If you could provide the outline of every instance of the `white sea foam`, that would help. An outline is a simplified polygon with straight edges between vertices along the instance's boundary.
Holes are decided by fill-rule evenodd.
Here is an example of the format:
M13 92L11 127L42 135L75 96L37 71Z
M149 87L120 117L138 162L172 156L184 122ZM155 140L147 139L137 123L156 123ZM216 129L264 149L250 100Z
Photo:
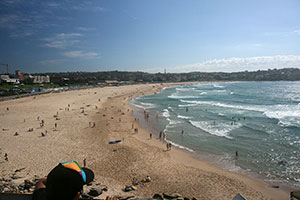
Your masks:
M195 90L195 88L176 88L177 91L188 91Z
M178 107L188 107L197 106L197 104L187 104L183 105L178 105Z
M191 117L179 115L177 117L181 119L191 119Z
M169 110L167 109L162 110L165 111L161 114L166 118L169 118L170 116Z
M223 123L218 122L214 123L213 121L195 121L189 120L190 123L194 126L201 129L210 134L213 135L221 137L225 137L229 139L233 139L231 138L233 137L229 136L230 131L231 131L240 127L241 127L241 124L238 124L232 125L228 123Z
M258 105L249 106L243 105L233 105L216 102L210 101L197 101L179 100L184 103L189 103L188 105L198 105L202 104L215 106L235 109L252 111L261 112L266 116L269 118L278 119L279 121L278 125L283 126L295 126L300 127L300 107L297 105L274 105L270 106ZM181 107L186 107L187 105L178 105Z
M222 86L217 84L213 84L214 87L217 88L224 88L226 86Z
M169 125L168 123L169 127L170 125L174 125L179 124L184 122L177 120L171 120L170 118L166 118L167 121L169 121Z
M147 109L145 107L137 104L132 104L134 107L139 108L145 110L143 109Z
M180 96L176 93L174 93L169 96L168 97L168 98L177 99L186 99L199 98L196 96L188 96L190 95L184 96Z
M202 104L215 106L228 108L239 109L252 111L256 111L263 112L267 110L262 106L249 106L237 105L233 105L216 102L210 101L197 101L183 100L179 100L184 103L195 104Z
M263 114L269 118L278 119L279 121L279 125L284 126L296 126L300 127L300 107L297 105L274 105L270 106L258 105L246 106L248 105L233 105L216 102L210 101L199 101L183 100L179 100L184 103L188 103L188 105L201 105L201 104L208 105L216 106L220 107L236 109L243 110L259 112L263 113ZM178 105L181 107L186 107L187 105Z
M174 146L178 148L186 150L190 152L195 152L193 150L187 147L180 145L169 140L164 140L169 143L170 143Z
M278 125L279 124L281 126L296 126L300 127L300 110L299 106L283 105L275 105L277 106L272 106L272 109L269 109L264 112L265 115L270 118L278 119L279 121Z
M146 109L153 108L157 107L156 106L155 104L150 103L146 103L140 102L142 106L143 105Z
M201 92L200 95L206 95L208 93L206 92Z

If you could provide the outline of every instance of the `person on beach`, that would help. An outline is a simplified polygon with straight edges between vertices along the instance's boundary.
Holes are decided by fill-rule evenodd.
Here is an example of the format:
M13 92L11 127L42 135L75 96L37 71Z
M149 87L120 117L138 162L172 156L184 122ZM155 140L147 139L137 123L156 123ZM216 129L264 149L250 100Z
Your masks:
M163 140L166 140L166 136L165 132L161 133L163 134Z
M235 154L236 157L238 157L238 151L236 151Z
M162 137L162 131L160 131L159 136L160 141Z
M169 143L169 150L171 150L172 145L173 144Z
M32 200L78 200L83 190L83 186L90 183L94 178L94 172L88 168L82 167L75 161L70 161L68 162L64 162L60 163L54 168L50 172L47 177L40 179L36 186L32 196Z
M150 133L150 139L152 139L152 133Z
M151 177L149 176L147 176L145 182L151 182Z
M184 134L184 130L182 130L181 132L182 136Z
M5 153L4 157L7 162L8 160L8 155L9 154Z
M138 179L135 177L134 176L132 183L132 185L138 185L139 183Z
M18 132L15 132L14 136L18 136L19 135Z
M57 123L55 123L55 130L57 127Z

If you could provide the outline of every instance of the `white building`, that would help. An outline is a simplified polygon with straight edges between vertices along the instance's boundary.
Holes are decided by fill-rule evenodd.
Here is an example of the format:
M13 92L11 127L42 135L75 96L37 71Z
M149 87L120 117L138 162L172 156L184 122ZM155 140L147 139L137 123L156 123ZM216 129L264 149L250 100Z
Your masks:
M50 83L50 78L47 74L47 76L43 76L37 75L38 76L33 76L33 83L40 83L38 84L43 83Z
M2 75L0 75L1 83L3 80L3 82L15 84L19 84L20 82L19 78L16 76Z

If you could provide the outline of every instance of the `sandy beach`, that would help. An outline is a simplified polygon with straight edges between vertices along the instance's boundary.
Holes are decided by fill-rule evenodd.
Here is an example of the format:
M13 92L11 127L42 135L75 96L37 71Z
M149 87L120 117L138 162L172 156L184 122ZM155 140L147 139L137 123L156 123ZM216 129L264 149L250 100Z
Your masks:
M134 176L141 180L148 175L153 180L142 187L138 186L136 191L129 192L134 196L145 197L151 197L156 193L178 193L186 197L201 199L226 199L230 200L239 192L249 200L268 199L280 200L289 199L289 192L277 188L273 188L261 180L255 179L245 175L228 171L203 161L193 158L190 154L174 148L170 151L166 151L166 145L154 136L151 140L148 132L140 127L139 122L132 117L133 108L127 103L133 97L156 92L165 87L173 86L171 84L145 84L125 86L98 88L63 92L0 102L0 177L9 177L15 170L24 168L18 175L23 178L45 177L59 162L75 160L83 165L83 160L86 159L88 167L94 170L96 177L96 181L108 187L108 191L102 194L99 198L104 198L108 195L129 195L122 191L126 185L130 185ZM107 144L114 140L123 140L124 142L117 144ZM4 158L4 153L8 153L8 162ZM138 127L138 134L133 130ZM34 131L29 131L30 127ZM42 133L47 135L43 137Z

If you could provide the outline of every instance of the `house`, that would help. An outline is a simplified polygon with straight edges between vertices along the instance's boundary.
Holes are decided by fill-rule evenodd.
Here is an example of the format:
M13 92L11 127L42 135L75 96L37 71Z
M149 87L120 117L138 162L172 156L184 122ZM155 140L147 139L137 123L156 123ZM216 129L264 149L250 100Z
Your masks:
M18 76L16 75L0 75L0 78L1 82L5 83L14 84L20 84L20 80Z

